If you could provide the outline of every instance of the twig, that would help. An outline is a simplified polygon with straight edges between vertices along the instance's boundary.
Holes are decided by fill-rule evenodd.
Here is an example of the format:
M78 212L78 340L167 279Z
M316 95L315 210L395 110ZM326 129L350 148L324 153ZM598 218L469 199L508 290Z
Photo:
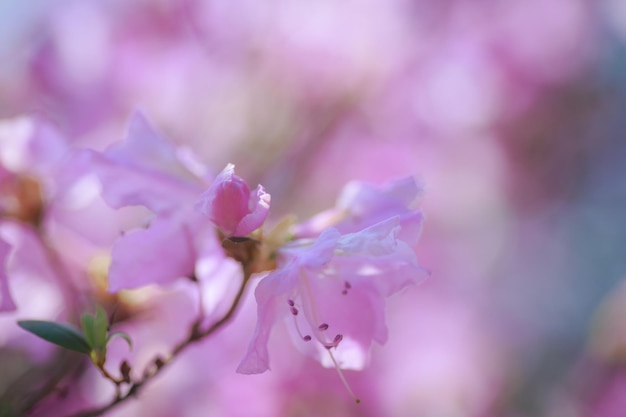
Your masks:
M14 411L17 415L23 415L36 407L38 403L55 391L60 383L67 375L84 368L84 362L78 358L76 354L69 352L60 352L54 357L49 366L41 369L47 369L48 380L37 389L27 394L21 402L17 400ZM63 296L67 305L71 305L72 300L78 299L79 293L72 283L69 272L55 248L49 243L40 219L33 223L23 223L23 227L30 227L37 238L48 266L62 290ZM12 384L12 388L1 396L0 400L12 397L17 397L18 394L13 394L25 385L33 386L32 377L39 370L34 370L25 374ZM70 315L74 314L75 304L70 311Z
M11 404L9 415L20 416L25 415L36 407L41 401L59 390L59 385L65 380L70 380L86 368L86 363L79 354L69 351L59 350L58 352L47 365L30 369L15 381L14 380L8 390L0 396L0 404L4 403ZM23 394L22 393L33 387L35 380L43 376L48 376L47 381L33 391Z
M58 252L49 241L44 230L41 226L35 226L34 230L40 244L49 267L54 274L60 287L64 290L64 295L68 302L79 300L80 302L84 302L84 298L75 286L71 273Z
M119 391L111 402L101 407L83 411L67 417L93 417L100 416L139 393L143 386L159 374L164 367L173 362L176 357L185 349L192 344L202 340L211 335L229 321L237 309L243 296L247 284L251 275L250 269L246 263L242 262L243 272L243 279L236 295L229 309L223 317L206 329L202 330L203 314L192 324L188 337L174 347L168 359L165 360L160 357L154 359L144 373L141 379L130 383L128 390L125 394L119 396ZM107 378L112 380L119 389L120 384L116 378Z

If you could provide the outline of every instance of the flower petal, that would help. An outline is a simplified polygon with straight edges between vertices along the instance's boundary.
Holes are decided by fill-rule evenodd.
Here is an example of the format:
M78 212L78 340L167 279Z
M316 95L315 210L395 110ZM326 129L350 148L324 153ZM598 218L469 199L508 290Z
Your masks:
M407 177L389 183L380 187L360 182L351 182L344 187L335 207L319 214L307 221L297 226L295 234L299 237L308 237L317 234L322 230L328 227L336 227L342 234L356 232L391 217L399 216L404 224L404 218L411 219L415 211L410 208L411 204L423 193L423 187L412 177ZM409 243L413 243L418 239L411 239ZM412 236L408 231L406 236Z
M62 136L51 126L35 118L27 117L20 117L13 119L0 121L0 163L13 172L26 172L41 176L49 175L51 170L55 169L67 152L68 147Z
M241 219L235 231L235 236L244 236L261 227L268 215L270 207L271 197L265 190L263 186L258 185L256 192L250 194L249 208L251 208L251 211Z
M333 279L309 279L308 288L313 306L306 305L305 311L313 334L317 333L317 337L325 338L322 343L315 343L315 356L326 366L333 366L324 343L329 344L336 335L340 334L343 339L336 348L333 348L333 355L342 369L361 369L365 367L370 347L373 340L381 344L385 343L387 339L387 329L385 323L385 301L374 284L366 280L342 275L341 278L351 282L351 287L347 294L342 291L344 281ZM328 328L322 332L316 330L321 323L327 324ZM314 313L308 311L315 309Z
M103 197L111 207L118 208L131 205L142 205L157 213L169 213L177 209L182 202L191 202L202 191L202 184L181 162L177 156L176 148L155 132L142 114L136 112L131 119L126 139L119 143L115 144L103 153L85 151L95 172L103 185Z
M200 197L197 203L197 207L203 213L215 224L227 234L232 235L235 231L242 218L248 213L248 201L250 197L250 189L244 180L234 174L234 164L228 164L220 174L215 179L211 185Z
M0 240L0 312L5 312L12 311L16 310L16 306L11 295L8 283L8 277L6 271L6 264L9 253L11 249L11 246L3 240Z
M143 230L139 229L128 232L117 241L112 250L112 259L109 274L109 291L114 292L124 289L135 288L154 283L159 284L169 283L177 278L190 275L194 273L196 257L189 231L184 226L179 216L175 217L168 217L160 216L153 221L148 228Z
M415 253L409 245L398 237L400 230L400 220L397 216L355 233L343 236L338 243L337 248L345 255L336 257L333 263L337 274L354 274L361 279L365 279L373 283L382 296L388 296L411 284L418 283L428 277L429 273L417 263Z
M267 345L271 331L279 313L277 305L281 299L287 297L279 297L286 294L295 287L297 280L297 269L293 268L293 263L289 267L274 271L263 279L258 285L255 291L255 296L257 303L257 324L246 354L235 372L243 374L255 374L262 373L270 369L269 364L269 356Z

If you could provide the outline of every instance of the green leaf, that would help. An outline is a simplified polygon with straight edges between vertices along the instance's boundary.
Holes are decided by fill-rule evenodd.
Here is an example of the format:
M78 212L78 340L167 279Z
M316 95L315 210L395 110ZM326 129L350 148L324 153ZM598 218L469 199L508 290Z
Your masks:
M82 353L89 354L91 349L88 343L81 333L75 328L69 325L47 321L37 320L20 320L17 324L24 329L47 341L70 350L76 351Z
M95 343L95 347L103 350L106 346L108 341L107 336L109 324L108 317L105 311L102 307L98 306L95 317L94 322Z
M108 324L109 326L107 314L102 307L98 307L95 316L88 313L81 315L81 324L82 330L89 345L93 350L100 351L104 351L107 340Z
M92 349L96 349L95 341L95 337L94 324L95 318L93 315L86 313L81 316L81 323L82 331L88 344Z
M107 339L107 344L113 339L117 337L120 337L124 339L127 343L128 344L130 349L132 350L132 340L129 335L123 332L114 332L109 335Z

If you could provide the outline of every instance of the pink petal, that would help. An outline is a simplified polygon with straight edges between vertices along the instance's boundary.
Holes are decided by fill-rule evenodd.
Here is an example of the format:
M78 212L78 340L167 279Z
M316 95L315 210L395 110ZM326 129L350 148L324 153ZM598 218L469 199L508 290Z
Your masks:
M178 209L182 204L190 202L201 191L200 187L160 173L147 171L136 167L121 165L92 151L86 151L89 156L94 171L97 175L102 185L102 196L107 203L114 208L137 205L146 207L156 213L170 213Z
M320 269L326 265L330 261L334 254L337 243L342 235L334 228L329 228L324 231L317 239L312 246L303 250L299 255L299 263L310 269Z
M251 212L243 217L239 223L234 233L235 236L244 236L261 227L268 215L270 207L271 196L265 190L261 185L258 185L256 192L250 195L249 207L253 210Z
M150 284L163 284L168 283L180 277L189 276L194 273L195 262L196 258L191 236L192 231L187 230L180 216L176 217L162 217L154 220L146 230L139 229L128 232L117 241L112 250L112 261L109 272L109 291L114 292L124 289L135 288Z
M306 307L317 310L315 314L309 313L305 316L310 320L313 316L329 326L320 336L324 338L326 342L331 342L336 334L341 334L345 340L350 339L350 350L358 349L360 353L356 356L352 351L352 357L349 363L340 364L343 368L356 369L362 369L366 364L364 360L367 356L370 347L373 340L381 344L385 343L387 339L387 329L385 323L385 300L370 282L342 275L341 278L352 282L352 286L347 294L342 293L344 280L317 278L309 279L308 287L315 305ZM319 359L323 361L327 359L328 353L322 344L316 343L316 353ZM334 351L339 359L344 353L345 345L341 343ZM321 324L316 322L310 322L311 329L316 329Z
M358 182L352 182L346 185L338 199L337 203L337 207L344 210L347 210L356 215L367 215L376 218L384 218L394 216L406 211L411 204L423 193L423 187L415 181L414 177L408 177L393 181L379 187L364 183Z
M131 117L126 136L124 140L113 145L105 151L106 156L121 164L141 168L147 171L158 171L175 178L191 181L195 181L196 177L180 160L176 146L160 134L155 129L141 112L135 111Z
M341 237L338 247L341 250L352 255L357 254L363 256L378 256L387 255L393 253L397 246L397 236L400 230L400 219L396 216L381 222L355 233L351 233Z
M382 186L375 186L360 182L352 182L346 185L337 201L336 207L324 212L297 226L296 233L297 237L304 237L313 236L328 227L334 227L342 233L356 232L394 216L399 216L403 222L405 217L410 218L415 211L410 206L423 192L423 188L412 176L394 181ZM408 231L407 234L411 243L416 241Z
M3 240L0 240L0 312L5 312L12 311L16 310L16 306L11 295L8 283L8 277L6 273L6 268L7 258L11 249L11 246Z
M102 195L109 205L116 208L132 205L144 205L156 213L168 213L174 211L183 203L192 201L201 192L203 185L178 159L175 147L159 135L149 124L143 115L135 113L131 119L126 139L110 148L102 154L91 151L85 151L94 172L98 175L103 187Z
M248 212L248 201L250 197L250 190L246 182L234 174L234 164L228 164L224 170L218 175L207 191L202 194L197 204L199 208L212 222L229 235L234 233L241 220Z
M38 175L49 175L51 170L55 169L67 152L68 147L64 139L53 127L34 118L26 117L17 118L0 122L0 141L2 145L0 149L0 162L12 172L29 172Z
M422 231L424 219L424 213L420 210L412 211L399 216L401 225L401 229L397 237L411 246L415 246L420 238Z
M255 374L262 373L270 369L269 364L269 356L267 345L272 328L278 316L278 304L283 297L278 297L286 294L294 288L297 282L297 271L292 268L285 268L276 270L264 278L258 285L255 291L255 296L257 304L257 324L246 354L235 372L243 374Z
M400 221L398 216L379 223L360 232L343 236L338 243L337 248L347 256L337 256L333 263L337 275L355 275L360 279L367 280L376 286L378 292L383 296L388 296L411 284L418 283L427 278L429 274L426 270L419 266L414 252L406 242L398 238Z

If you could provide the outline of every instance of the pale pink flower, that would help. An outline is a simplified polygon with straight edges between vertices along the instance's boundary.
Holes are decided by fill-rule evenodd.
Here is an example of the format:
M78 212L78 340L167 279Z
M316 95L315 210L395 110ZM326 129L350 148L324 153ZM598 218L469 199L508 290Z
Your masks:
M194 203L207 184L200 166L154 130L142 114L136 112L131 119L126 139L113 145L103 153L89 151L85 153L102 185L102 196L108 204L115 208L136 205L145 206L155 214L148 227L132 230L122 236L113 246L111 264L109 272L109 291L140 287L151 283L166 284L180 277L207 275L198 269L198 260L210 258L219 254L219 249L210 223L194 210Z
M19 288L30 285L29 279L24 277L26 270L36 271L34 275L47 281L50 277L50 266L47 260L39 258L37 252L43 248L42 236L50 237L50 230L60 225L52 220L51 214L64 210L58 203L58 196L69 182L69 177L65 183L61 179L61 170L65 169L69 175L74 165L66 163L69 150L64 138L53 126L37 117L21 116L0 121L0 236L0 311L12 311L18 308L15 303L23 310L24 304L21 299ZM66 289L66 280L71 280L69 276L57 277L57 283L60 288ZM65 305L74 301L66 292ZM53 304L59 300L52 296L45 300ZM63 250L59 250L59 257L64 258ZM43 303L36 306L41 308Z
M222 172L218 175L209 188L201 196L197 206L213 223L229 236L245 236L262 226L269 212L271 196L259 184L255 191L251 191L247 183L234 173L234 164L228 164Z
M342 190L334 208L321 212L307 221L296 226L295 237L308 237L317 236L323 230L329 227L333 227L343 233L355 232L394 216L398 216L402 225L400 238L410 244L416 243L420 235L423 218L422 212L411 207L424 192L423 186L412 177L405 177L385 184L381 186L376 186L358 181L353 181L347 184Z
M317 358L326 366L348 369L360 369L365 366L368 351L372 341L382 344L387 340L387 329L385 323L385 297L390 296L406 286L421 281L427 274L417 263L415 255L407 243L399 239L400 219L396 216L355 233L342 235L336 229L328 228L315 240L297 240L279 249L278 267L260 282L255 292L258 308L258 319L255 331L247 352L236 371L246 374L262 373L270 368L270 362L267 344L273 324L281 317L291 318L297 339L296 345Z

